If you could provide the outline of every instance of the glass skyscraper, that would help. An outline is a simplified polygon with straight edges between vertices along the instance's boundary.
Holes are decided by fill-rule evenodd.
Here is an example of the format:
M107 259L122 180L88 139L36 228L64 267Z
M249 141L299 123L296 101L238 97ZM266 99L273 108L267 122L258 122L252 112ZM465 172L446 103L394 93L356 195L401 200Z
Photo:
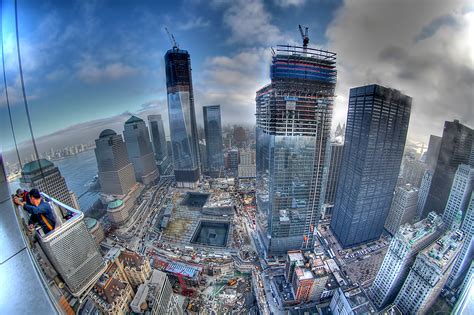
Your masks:
M207 162L207 167L209 172L214 174L219 171L223 169L224 165L223 144L222 137L221 116L220 105L213 105L209 106L203 106L203 112L204 128L206 144Z
M426 216L429 212L434 211L439 214L443 213L448 199L455 174L460 164L469 164L474 137L474 131L470 128L462 124L457 119L452 122L446 121L445 123L439 151L428 195L421 218Z
M192 82L190 56L188 52L173 46L165 55L166 76L170 133L173 157L175 179L178 187L196 187L200 176L200 162L199 155L198 136L196 123Z
M409 122L411 107L411 97L404 95L396 90L376 85L370 85L350 89L345 142L341 170L331 224L331 228L341 245L345 248L378 239L383 231L385 221L389 211L401 164Z
M290 46L277 46L271 65L271 83L256 92L256 136L257 154L256 158L257 176L257 223L259 238L264 247L267 257L284 255L289 250L312 247L314 229L319 219L319 211L324 201L324 165L328 162L329 156L327 152L329 144L334 92L336 80L335 53L314 49Z
M160 174L165 174L169 165L168 157L167 152L167 146L166 142L164 126L162 116L158 114L159 115L149 115L148 120L151 138L153 148L155 155L155 159L157 164L159 168Z

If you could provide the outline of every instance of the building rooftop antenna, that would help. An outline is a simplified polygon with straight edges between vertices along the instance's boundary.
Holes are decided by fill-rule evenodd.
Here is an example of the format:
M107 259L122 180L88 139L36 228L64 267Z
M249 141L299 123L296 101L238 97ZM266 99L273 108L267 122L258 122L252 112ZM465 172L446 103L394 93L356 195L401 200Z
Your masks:
M171 33L170 32L166 26L165 29L168 35L173 46L173 49L178 49L179 47L178 43L177 43L173 34Z
M299 26L299 30L303 41L303 48L306 53L306 49L308 46L309 42L308 31L308 27L304 27L304 31L303 28L300 24Z

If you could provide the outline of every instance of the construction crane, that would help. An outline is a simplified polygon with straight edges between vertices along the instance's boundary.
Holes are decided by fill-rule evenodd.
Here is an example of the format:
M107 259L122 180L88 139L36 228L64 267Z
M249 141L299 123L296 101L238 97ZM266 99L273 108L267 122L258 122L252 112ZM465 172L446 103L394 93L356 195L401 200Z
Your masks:
M309 43L308 31L308 27L304 27L304 31L303 32L303 28L300 24L299 27L300 32L303 42L303 48L306 53L306 49Z
M179 47L178 43L177 43L173 34L172 35L166 26L165 29L168 35L173 46L173 49L178 49Z

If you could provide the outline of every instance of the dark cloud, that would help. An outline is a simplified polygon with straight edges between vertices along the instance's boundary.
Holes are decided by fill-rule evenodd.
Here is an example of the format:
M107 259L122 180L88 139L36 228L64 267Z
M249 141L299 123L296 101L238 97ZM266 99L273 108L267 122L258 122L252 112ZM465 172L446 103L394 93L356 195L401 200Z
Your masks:
M326 34L329 40L329 48L338 53L338 73L337 94L333 125L345 120L347 108L347 94L351 87L374 83L397 89L413 97L413 102L409 132L409 138L427 142L429 134L442 134L444 121L463 118L467 125L474 127L473 102L474 71L472 59L473 48L470 30L474 24L474 12L465 10L468 1L433 1L425 0L415 1L365 0L363 1L347 1L337 12L335 18L328 28Z

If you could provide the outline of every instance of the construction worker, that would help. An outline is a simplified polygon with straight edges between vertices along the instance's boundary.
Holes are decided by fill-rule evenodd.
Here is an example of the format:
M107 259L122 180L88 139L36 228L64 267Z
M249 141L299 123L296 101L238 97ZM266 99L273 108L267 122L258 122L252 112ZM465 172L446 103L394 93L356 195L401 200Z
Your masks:
M31 229L36 222L42 227L44 233L46 234L53 230L54 230L56 221L55 220L52 208L48 203L44 201L40 193L37 189L33 189L28 193L29 203L23 200L15 196L14 200L15 204L20 206L31 215L29 224Z

